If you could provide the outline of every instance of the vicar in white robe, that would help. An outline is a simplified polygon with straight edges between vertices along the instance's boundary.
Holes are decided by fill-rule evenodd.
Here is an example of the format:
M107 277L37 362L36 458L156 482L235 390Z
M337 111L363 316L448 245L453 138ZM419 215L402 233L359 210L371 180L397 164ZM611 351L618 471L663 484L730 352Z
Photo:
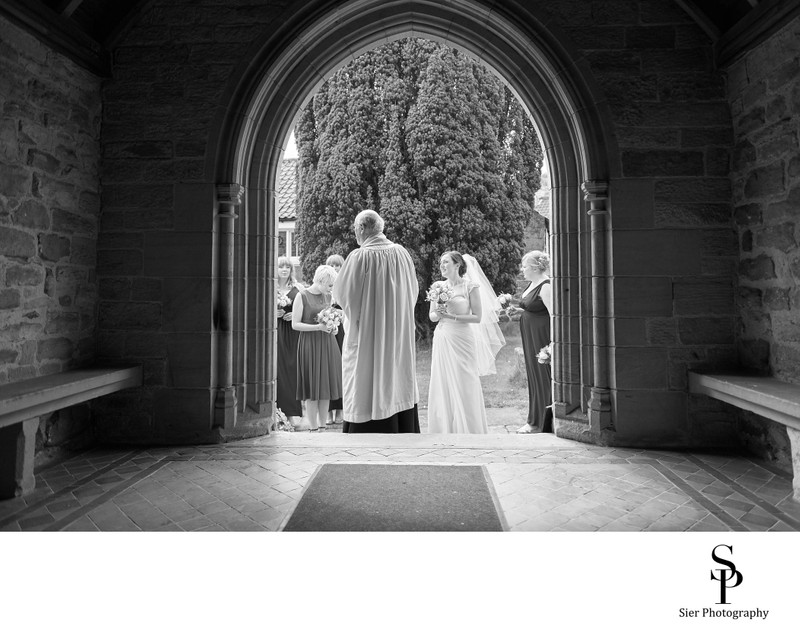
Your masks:
M344 311L345 338L342 353L344 422L343 433L420 433L417 406L419 398L416 376L415 328L414 309L419 296L419 287L412 259L404 247L388 240L383 233L384 221L375 211L367 210L358 214L354 222L355 237L360 247L349 254L337 277L333 290L334 300Z

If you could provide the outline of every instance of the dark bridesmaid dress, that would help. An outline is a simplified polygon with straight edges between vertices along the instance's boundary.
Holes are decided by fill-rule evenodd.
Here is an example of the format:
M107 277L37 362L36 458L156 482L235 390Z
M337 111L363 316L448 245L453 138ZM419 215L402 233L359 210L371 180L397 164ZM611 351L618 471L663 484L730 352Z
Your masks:
M524 310L520 319L520 328L527 375L529 399L529 409L527 422L535 432L552 432L552 410L551 365L539 363L537 357L539 351L550 343L550 315L540 295L541 287L551 282L545 280L520 300L520 307Z
M277 331L277 405L286 416L302 416L302 403L296 399L297 385L297 351L300 333L292 328L291 320L287 321L282 318L278 318ZM295 301L299 292L296 286L291 289L287 295L293 302L284 308L286 313L291 313Z

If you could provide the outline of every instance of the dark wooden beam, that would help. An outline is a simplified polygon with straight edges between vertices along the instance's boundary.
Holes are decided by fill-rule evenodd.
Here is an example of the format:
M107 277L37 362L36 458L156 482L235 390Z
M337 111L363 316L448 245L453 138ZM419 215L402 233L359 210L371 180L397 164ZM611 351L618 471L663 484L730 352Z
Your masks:
M717 41L721 35L720 29L713 22L703 10L699 8L695 2L691 0L675 0L676 3L694 20L713 42Z
M715 44L715 55L717 67L725 68L786 25L793 19L800 14L800 0L764 0L746 16L724 34Z
M57 12L64 16L68 18L72 16L73 14L83 2L83 0L62 0L58 6Z
M27 0L0 0L0 13L27 31L54 50L64 55L96 75L102 77L109 77L111 73L110 55L104 47L73 23L49 8L43 2Z

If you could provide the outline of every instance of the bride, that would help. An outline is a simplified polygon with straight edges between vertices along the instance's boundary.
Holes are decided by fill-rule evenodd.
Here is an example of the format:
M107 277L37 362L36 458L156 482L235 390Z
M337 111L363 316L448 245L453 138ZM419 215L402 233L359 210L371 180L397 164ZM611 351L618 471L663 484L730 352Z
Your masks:
M431 303L429 318L438 323L433 338L430 386L428 400L428 432L433 433L488 433L488 427L480 376L495 373L495 357L505 341L497 323L496 309L500 308L497 298L475 258L449 250L440 257L440 274L447 280L433 284L429 296Z

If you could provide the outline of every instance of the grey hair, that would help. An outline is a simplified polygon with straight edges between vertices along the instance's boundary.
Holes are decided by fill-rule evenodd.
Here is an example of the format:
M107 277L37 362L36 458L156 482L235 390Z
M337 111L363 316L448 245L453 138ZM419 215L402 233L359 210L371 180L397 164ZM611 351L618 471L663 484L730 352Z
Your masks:
M328 265L320 265L316 270L313 279L313 283L320 283L326 281L335 282L336 278L338 274L334 268Z
M384 227L384 221L374 210L364 210L357 215L353 224L361 227L365 236L370 236L383 233Z
M550 267L550 256L546 253L538 250L534 250L525 254L522 258L522 266L529 265L541 273L544 273L548 271Z
M337 254L331 254L326 260L325 265L330 265L337 264L341 267L344 263L344 259L341 255Z

